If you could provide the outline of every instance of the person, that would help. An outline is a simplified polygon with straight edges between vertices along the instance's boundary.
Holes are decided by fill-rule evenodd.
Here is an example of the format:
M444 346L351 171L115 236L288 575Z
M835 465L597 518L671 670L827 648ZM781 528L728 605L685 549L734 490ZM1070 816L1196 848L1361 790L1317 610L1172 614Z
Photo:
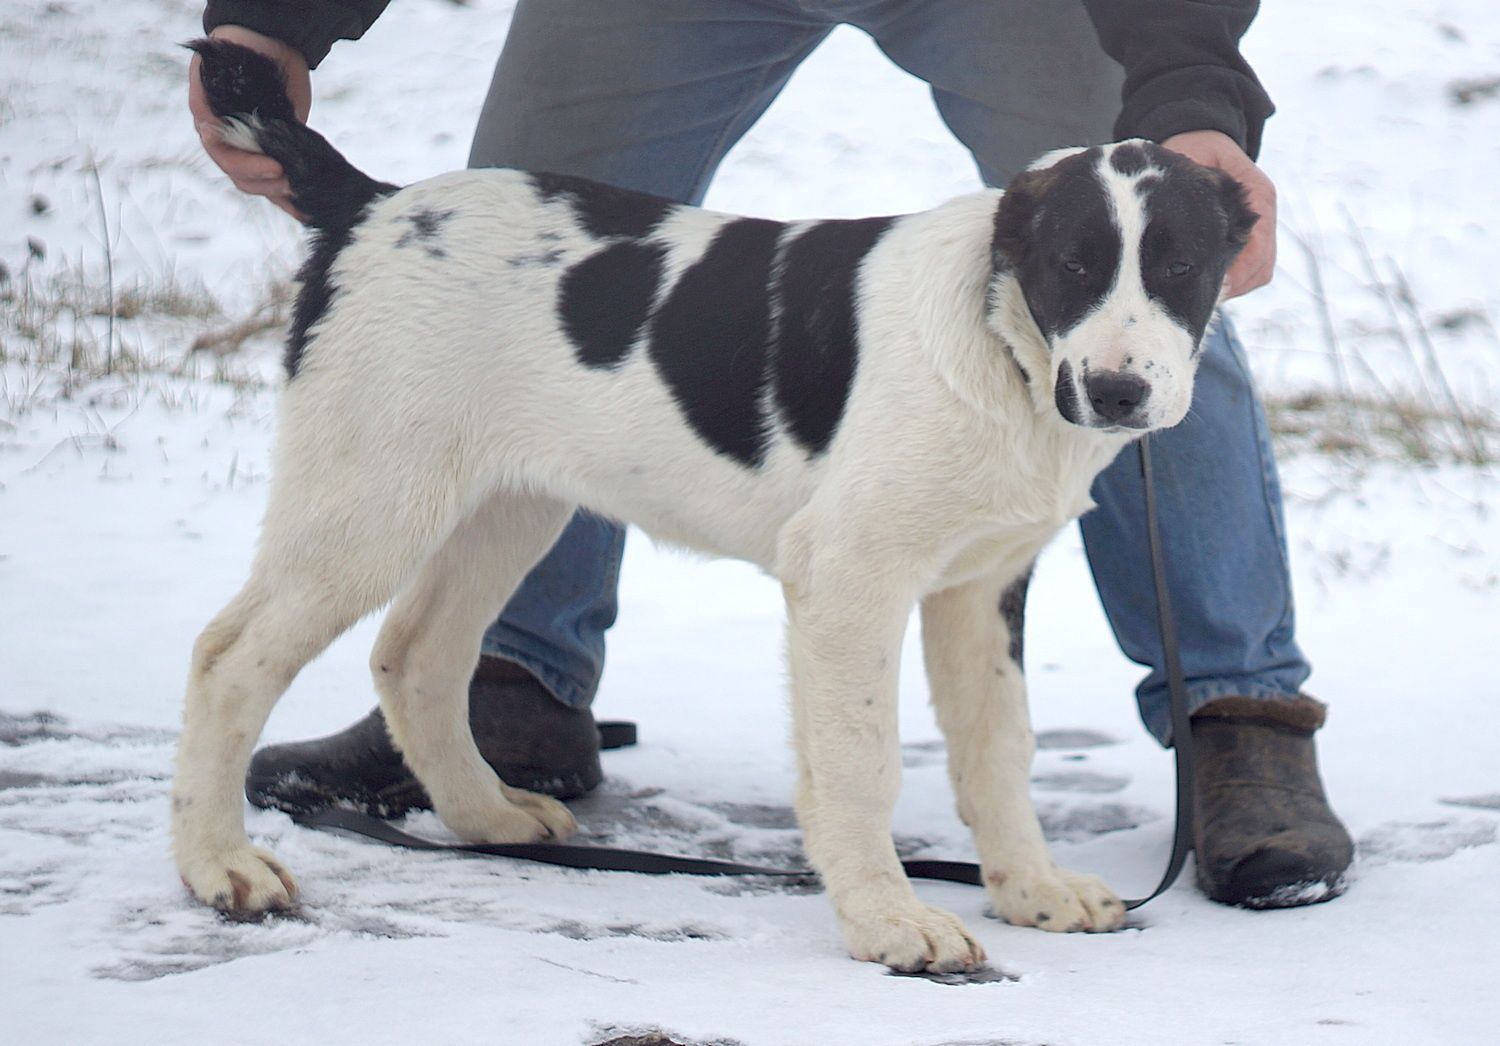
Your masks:
M1239 179L1262 220L1227 278L1231 297L1269 282L1275 253L1275 188L1254 162L1272 104L1238 48L1258 6L1255 0L1054 0L642 0L519 0L478 124L469 166L501 166L576 175L697 205L727 151L762 115L801 61L841 22L864 29L891 60L928 83L941 117L972 154L985 183L997 187L1053 148L1133 137L1150 138ZM1197 752L1194 828L1199 886L1216 901L1260 907L1308 903L1341 893L1353 843L1324 796L1313 744L1326 707L1301 690L1311 669L1296 641L1280 492L1264 414L1255 395L1243 349L1227 319L1210 330L1188 420L1152 441ZM614 621L623 530L580 512L488 631L470 689L470 722L481 751L507 783L567 798L601 781L598 733L590 708L604 665L604 633ZM1122 651L1150 669L1136 691L1142 718L1163 745L1173 741L1145 533L1141 480L1134 455L1124 454L1099 477L1081 529L1097 589ZM426 804L421 787L403 765L377 710L339 735L261 749L247 775L247 796L258 805L297 811L343 802L389 817ZM310 74L337 40L362 36L388 0L208 0L205 30L268 53L283 66L300 119L311 105ZM278 164L219 142L193 66L189 103L208 153L240 187L295 213Z

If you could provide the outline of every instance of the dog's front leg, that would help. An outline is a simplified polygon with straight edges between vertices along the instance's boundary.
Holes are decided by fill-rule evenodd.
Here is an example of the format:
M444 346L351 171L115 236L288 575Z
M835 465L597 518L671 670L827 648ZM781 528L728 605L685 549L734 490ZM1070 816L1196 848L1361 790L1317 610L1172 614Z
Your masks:
M1029 779L1034 750L1021 663L1020 631L1027 577L1012 570L932 594L922 601L922 624L924 652L935 711L947 742L949 770L961 818L971 827L981 859L987 891L997 912L1008 922L1062 932L1111 930L1121 925L1125 912L1119 898L1097 877L1059 869L1050 857L1030 796Z
M984 961L984 951L953 914L922 904L904 873L891 839L891 816L900 781L896 683L901 639L913 599L911 588L882 573L882 564L850 556L822 556L791 577L783 574L788 607L788 649L799 778L796 805L809 859L821 877L836 910L850 952L857 959L883 962L896 970L950 972L974 967Z

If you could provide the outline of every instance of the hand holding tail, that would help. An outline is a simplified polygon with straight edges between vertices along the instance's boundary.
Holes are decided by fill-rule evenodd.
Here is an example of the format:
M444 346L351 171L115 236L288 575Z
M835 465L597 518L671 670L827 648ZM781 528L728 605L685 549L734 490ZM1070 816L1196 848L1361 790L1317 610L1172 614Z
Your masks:
M188 104L205 151L243 193L263 196L301 221L304 217L290 204L291 188L279 163L265 155L236 148L222 141L219 121L212 108L202 81L202 58L195 54L190 65ZM278 40L238 26L222 26L213 30L212 38L238 44L266 55L280 68L286 92L292 104L296 119L305 122L310 111L311 87L307 63L299 52Z
M265 197L314 229L348 226L371 199L397 188L372 179L356 169L322 137L304 124L310 103L307 68L300 55L282 43L236 27L221 27L212 38L196 40L188 45L196 54L190 71L189 103L208 153L242 191ZM254 39L241 43L237 32Z

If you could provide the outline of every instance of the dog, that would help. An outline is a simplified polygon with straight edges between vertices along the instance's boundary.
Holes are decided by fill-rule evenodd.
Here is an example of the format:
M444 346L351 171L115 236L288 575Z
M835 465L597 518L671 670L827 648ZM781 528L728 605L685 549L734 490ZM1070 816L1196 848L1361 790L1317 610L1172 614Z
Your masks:
M953 972L981 965L984 950L955 916L920 901L901 869L889 831L900 771L896 700L899 648L912 606L920 605L925 660L960 816L973 832L990 901L1005 921L1056 931L1107 931L1122 925L1123 903L1101 880L1054 865L1027 791L1033 750L1020 657L1021 608L1033 558L1062 525L1089 509L1092 480L1138 434L1175 425L1187 412L1203 337L1255 217L1235 181L1143 140L1049 153L1001 191L968 194L925 212L892 218L783 222L731 216L561 175L505 170L456 171L403 188L371 180L295 118L274 64L236 45L199 40L203 80L226 142L279 160L314 237L294 312L268 507L249 581L196 639L171 806L175 855L184 883L204 903L242 914L287 906L297 891L292 875L245 836L240 781L269 711L302 666L360 617L393 600L370 659L391 733L444 823L465 840L503 843L565 837L576 825L562 803L504 785L480 756L466 725L466 688L485 628L578 507L639 526L658 539L755 563L784 585L797 774L795 804L809 860L825 884L851 955L905 971Z

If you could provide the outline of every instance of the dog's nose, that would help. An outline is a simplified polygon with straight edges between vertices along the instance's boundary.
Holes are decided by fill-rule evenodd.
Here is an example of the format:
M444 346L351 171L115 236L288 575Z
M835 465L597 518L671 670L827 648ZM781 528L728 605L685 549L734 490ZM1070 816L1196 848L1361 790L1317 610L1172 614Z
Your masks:
M1149 397L1151 388L1145 381L1134 375L1117 371L1091 372L1085 379L1085 392L1095 412L1107 421L1117 424L1127 424L1131 416L1136 413Z

